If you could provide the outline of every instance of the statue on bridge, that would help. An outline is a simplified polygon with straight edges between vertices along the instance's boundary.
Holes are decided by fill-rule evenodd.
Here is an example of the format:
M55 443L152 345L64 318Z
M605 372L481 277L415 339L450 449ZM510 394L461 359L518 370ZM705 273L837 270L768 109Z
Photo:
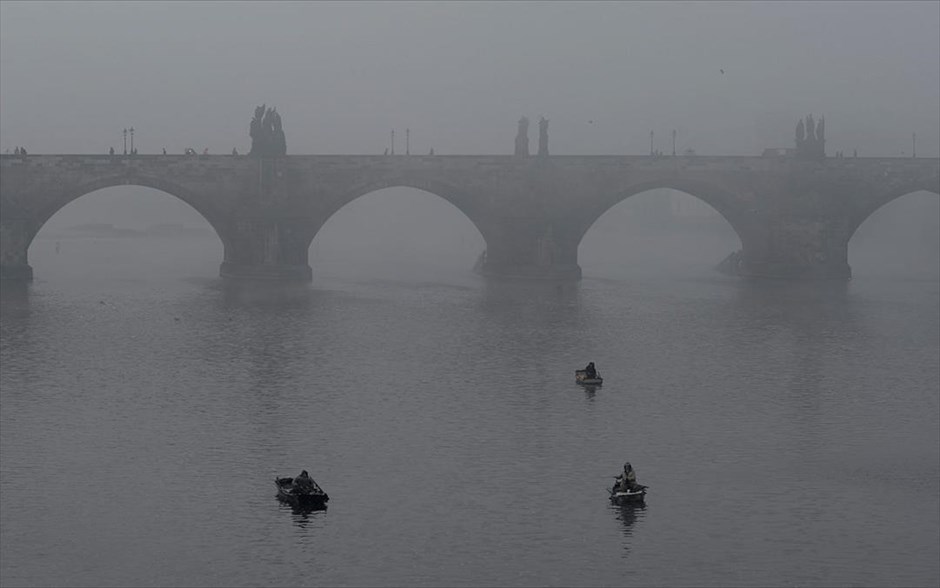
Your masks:
M820 117L818 123L814 121L813 117L811 114L799 120L796 127L796 149L797 157L801 159L814 160L820 160L825 158L825 124L824 117Z
M282 126L281 118L275 107L271 112L271 125L269 128L269 132L271 139L271 151L274 156L281 156L286 155L286 138Z
M528 131L529 121L527 117L523 116L518 122L518 126L517 135L515 139L515 156L520 156L525 157L529 156L529 148Z
M255 113L250 125L250 136L253 141L249 155L257 157L276 157L286 155L286 138L282 126L281 119L275 108L268 108L263 104L255 109Z
M539 145L538 156L549 156L548 147L548 128L549 120L544 117L540 117L539 124Z
M249 155L260 156L264 150L263 143L264 143L263 134L263 121L266 105L256 107L254 116L250 124L250 129L249 133L252 140L252 146Z

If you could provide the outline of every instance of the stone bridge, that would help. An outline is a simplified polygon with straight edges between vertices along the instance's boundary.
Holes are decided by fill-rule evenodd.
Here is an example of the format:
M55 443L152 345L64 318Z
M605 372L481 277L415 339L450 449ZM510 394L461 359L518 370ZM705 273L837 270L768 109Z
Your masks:
M122 184L152 187L177 197L194 207L215 229L225 248L219 274L226 278L311 280L308 250L315 235L332 215L354 199L380 188L402 186L421 189L441 197L462 211L481 233L486 243L484 275L540 279L579 279L578 245L589 228L606 210L634 194L657 188L673 188L697 197L716 209L731 225L741 240L740 274L779 278L849 278L848 242L859 225L878 208L903 195L922 190L940 193L940 159L832 158L809 162L788 157L708 156L653 157L649 156L316 156L294 155L268 159L240 156L0 155L0 274L5 279L32 279L27 256L29 245L44 223L69 202L98 189Z

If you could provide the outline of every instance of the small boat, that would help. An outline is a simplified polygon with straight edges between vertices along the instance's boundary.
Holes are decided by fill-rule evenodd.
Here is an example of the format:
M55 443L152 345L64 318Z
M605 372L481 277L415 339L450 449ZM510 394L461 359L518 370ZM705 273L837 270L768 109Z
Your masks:
M330 497L313 481L311 486L304 488L298 488L294 486L294 477L281 477L274 480L277 488L277 497L282 501L296 507L311 508L324 508Z
M622 491L611 489L607 490L610 494L610 500L614 503L620 505L625 505L643 503L645 500L647 486L638 485L634 490Z
M588 378L586 370L576 370L576 383L581 385L590 386L600 386L603 382L603 378L599 374L595 374L595 378Z

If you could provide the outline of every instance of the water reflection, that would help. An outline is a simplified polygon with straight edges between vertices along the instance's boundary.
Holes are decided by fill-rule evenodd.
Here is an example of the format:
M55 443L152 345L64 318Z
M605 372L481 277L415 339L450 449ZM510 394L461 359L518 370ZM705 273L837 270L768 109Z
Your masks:
M864 349L864 342L874 335L867 329L859 307L862 303L850 294L848 282L838 281L808 282L777 282L742 280L737 288L733 313L742 313L734 328L728 330L729 337L738 338L746 345L766 345L770 356L769 361L779 362L782 383L797 417L796 422L804 424L812 430L819 416L821 395L831 392L830 388L839 384L827 373L826 366L835 350L849 348Z
M9 356L0 368L8 375L15 375L25 382L35 382L40 380L36 377L45 369L46 355L52 343L37 335L37 325L48 324L49 320L40 312L34 312L35 303L31 303L31 284L23 282L13 282L0 280L0 351ZM12 387L7 391L18 395L25 392L28 386Z
M23 317L29 314L30 306L30 283L26 282L0 279L0 317L5 318Z
M519 344L526 345L533 343L532 337L542 336L548 339L545 343L556 342L569 331L576 328L585 320L580 287L578 283L561 284L548 282L531 282L497 281L489 278L485 282L479 304L481 313L510 334Z
M274 281L270 282L227 280L220 280L215 286L223 291L225 302L232 306L258 306L284 308L296 308L306 305L313 299L315 292L308 283L295 283L291 282L283 283Z
M850 318L851 312L849 289L849 282L838 280L804 281L785 281L742 279L735 282L736 295L733 304L754 318L779 318L792 319L803 322L814 322L821 314L831 318L845 319Z
M609 508L615 515L616 519L620 521L622 527L621 531L623 535L623 544L625 556L629 553L632 543L632 536L634 531L634 527L637 522L645 517L646 505L643 503L618 505L611 502Z
M580 282L536 282L505 280L489 278L484 280L484 307L502 307L507 304L569 306L573 307L577 305L580 299Z
M326 504L319 506L310 506L290 505L277 498L280 510L291 512L292 521L298 528L305 529L309 527L316 522L318 518L324 516L328 508Z
M316 335L320 327L326 309L330 308L329 294L314 289L305 284L250 283L220 280L201 293L196 300L184 300L179 303L180 312L200 328L188 330L188 335L197 339L191 346L198 350L203 362L213 367L219 379L227 382L231 396L247 409L245 413L252 424L255 447L264 447L272 434L282 435L288 426L280 416L285 404L291 402L299 382L304 382L311 358L323 357L325 343Z

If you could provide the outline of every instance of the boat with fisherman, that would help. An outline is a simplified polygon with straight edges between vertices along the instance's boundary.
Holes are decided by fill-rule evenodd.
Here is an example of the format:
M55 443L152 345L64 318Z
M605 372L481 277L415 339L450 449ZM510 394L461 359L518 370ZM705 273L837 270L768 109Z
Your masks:
M608 490L612 502L622 506L639 504L645 502L645 498L647 491L647 486L637 483L635 471L629 462L625 462L623 471L619 475L615 477L615 482L612 488Z
M277 488L277 498L295 507L308 508L325 508L329 497L309 475L304 469L298 477L275 477L275 484Z
M594 362L590 362L584 369L575 370L576 380L576 384L587 386L601 386L603 382L603 379L597 371L594 365Z

